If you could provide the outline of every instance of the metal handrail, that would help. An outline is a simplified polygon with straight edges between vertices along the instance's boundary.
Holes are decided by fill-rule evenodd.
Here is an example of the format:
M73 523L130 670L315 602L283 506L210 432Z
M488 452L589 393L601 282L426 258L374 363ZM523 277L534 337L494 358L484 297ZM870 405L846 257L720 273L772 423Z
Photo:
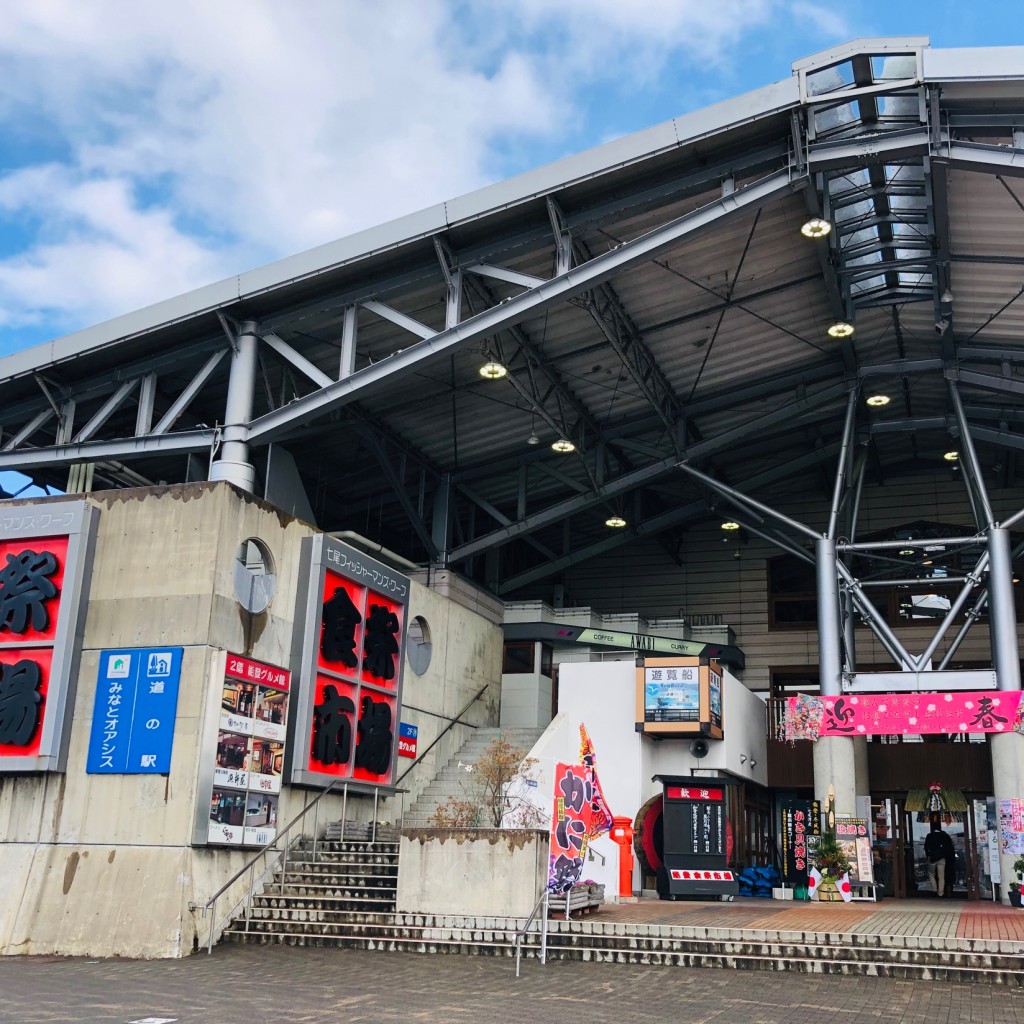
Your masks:
M461 721L462 716L466 714L470 708L488 689L489 684L485 684L467 703L455 718L451 719L449 723L437 736L431 743L396 780L396 784L400 782L416 767L447 733L457 724L472 725Z
M227 921L243 903L246 908L246 931L249 926L252 901L256 886L276 867L276 859L264 867L257 880L254 869L260 859L286 837L293 827L308 814L310 810L315 810L313 828L313 859L315 860L317 839L319 802L341 782L343 793L341 842L345 840L344 835L349 785L349 780L334 779L320 791L273 839L258 850L256 854L211 896L205 904L190 903L188 908L192 911L200 910L202 917L206 917L207 911L211 911L211 921L207 944L207 952L211 955L217 926L216 907L219 898L248 871L250 875L247 891L231 909ZM374 786L374 810L371 842L376 841L377 814L380 787ZM282 869L286 871L289 844L285 843L282 848L273 851L283 858ZM392 787L387 787L390 795L408 792Z
M541 950L540 961L542 965L546 963L548 919L549 890L545 888L524 925L515 935L514 942L516 961L516 977L520 977L521 944L541 907L543 906L543 915L541 925Z

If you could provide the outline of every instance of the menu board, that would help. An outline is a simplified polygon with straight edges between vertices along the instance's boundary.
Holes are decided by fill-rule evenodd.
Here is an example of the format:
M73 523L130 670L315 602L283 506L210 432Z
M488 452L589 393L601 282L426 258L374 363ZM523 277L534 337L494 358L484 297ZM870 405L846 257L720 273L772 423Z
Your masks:
M222 683L209 802L205 820L197 822L197 841L217 845L261 846L275 839L278 824L279 802L283 774L290 684L290 671L228 652Z

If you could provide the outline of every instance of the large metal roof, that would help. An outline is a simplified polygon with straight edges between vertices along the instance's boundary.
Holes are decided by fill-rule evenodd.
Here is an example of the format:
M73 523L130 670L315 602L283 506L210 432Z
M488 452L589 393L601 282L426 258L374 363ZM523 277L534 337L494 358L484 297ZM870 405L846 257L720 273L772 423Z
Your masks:
M569 566L641 536L659 537L673 551L675 533L713 513L708 490L677 468L683 462L762 499L803 486L818 491L835 466L849 394L887 393L890 404L873 410L857 400L857 439L873 479L950 472L942 457L968 423L986 476L998 462L1001 485L1017 483L1013 452L1024 446L1024 277L1024 181L1024 48L936 50L918 38L858 40L795 63L791 78L412 215L0 360L0 465L62 488L89 463L93 488L204 478L223 441L229 373L240 334L260 337L254 414L236 429L257 468L256 492L279 500L298 481L320 528L357 531L419 563L449 564L506 596L530 596ZM812 216L826 217L834 229L823 239L804 239L799 228ZM508 367L503 379L483 380L478 369L488 357ZM836 341L826 329L840 319L856 326L853 337ZM577 450L559 455L549 445L562 436ZM613 512L630 524L617 530L604 525Z

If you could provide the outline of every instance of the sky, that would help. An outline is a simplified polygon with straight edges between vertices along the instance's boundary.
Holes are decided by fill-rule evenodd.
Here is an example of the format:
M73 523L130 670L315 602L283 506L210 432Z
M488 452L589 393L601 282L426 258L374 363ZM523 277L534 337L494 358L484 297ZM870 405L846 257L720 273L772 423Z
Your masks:
M396 217L616 137L790 76L791 62L842 41L863 36L928 35L935 46L1009 45L1022 42L1017 4L997 0L833 3L810 0L352 0L177 0L173 3L140 3L136 0L0 0L0 356Z

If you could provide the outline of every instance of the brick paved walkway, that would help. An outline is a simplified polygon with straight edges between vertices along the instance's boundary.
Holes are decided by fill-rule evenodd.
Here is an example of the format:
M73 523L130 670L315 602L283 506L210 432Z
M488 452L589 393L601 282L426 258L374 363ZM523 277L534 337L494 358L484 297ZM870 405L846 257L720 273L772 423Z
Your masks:
M589 918L595 921L744 929L754 929L882 935L1003 940L1021 943L1024 951L1024 911L991 903L917 899L840 903L796 902L745 898L738 898L734 903L679 902L645 899L635 904L606 904Z
M395 1024L421 1021L460 1024L541 1024L562 1018L597 1024L924 1024L1024 1024L1024 1002L1004 987L857 977L836 977L559 961L543 966L535 961L524 962L521 979L515 979L514 962L508 958L424 955L315 948L226 946L209 956L199 955L180 961L143 961L34 958L0 958L0 1023L5 1024L120 1024L152 1018L174 1019L180 1024Z

